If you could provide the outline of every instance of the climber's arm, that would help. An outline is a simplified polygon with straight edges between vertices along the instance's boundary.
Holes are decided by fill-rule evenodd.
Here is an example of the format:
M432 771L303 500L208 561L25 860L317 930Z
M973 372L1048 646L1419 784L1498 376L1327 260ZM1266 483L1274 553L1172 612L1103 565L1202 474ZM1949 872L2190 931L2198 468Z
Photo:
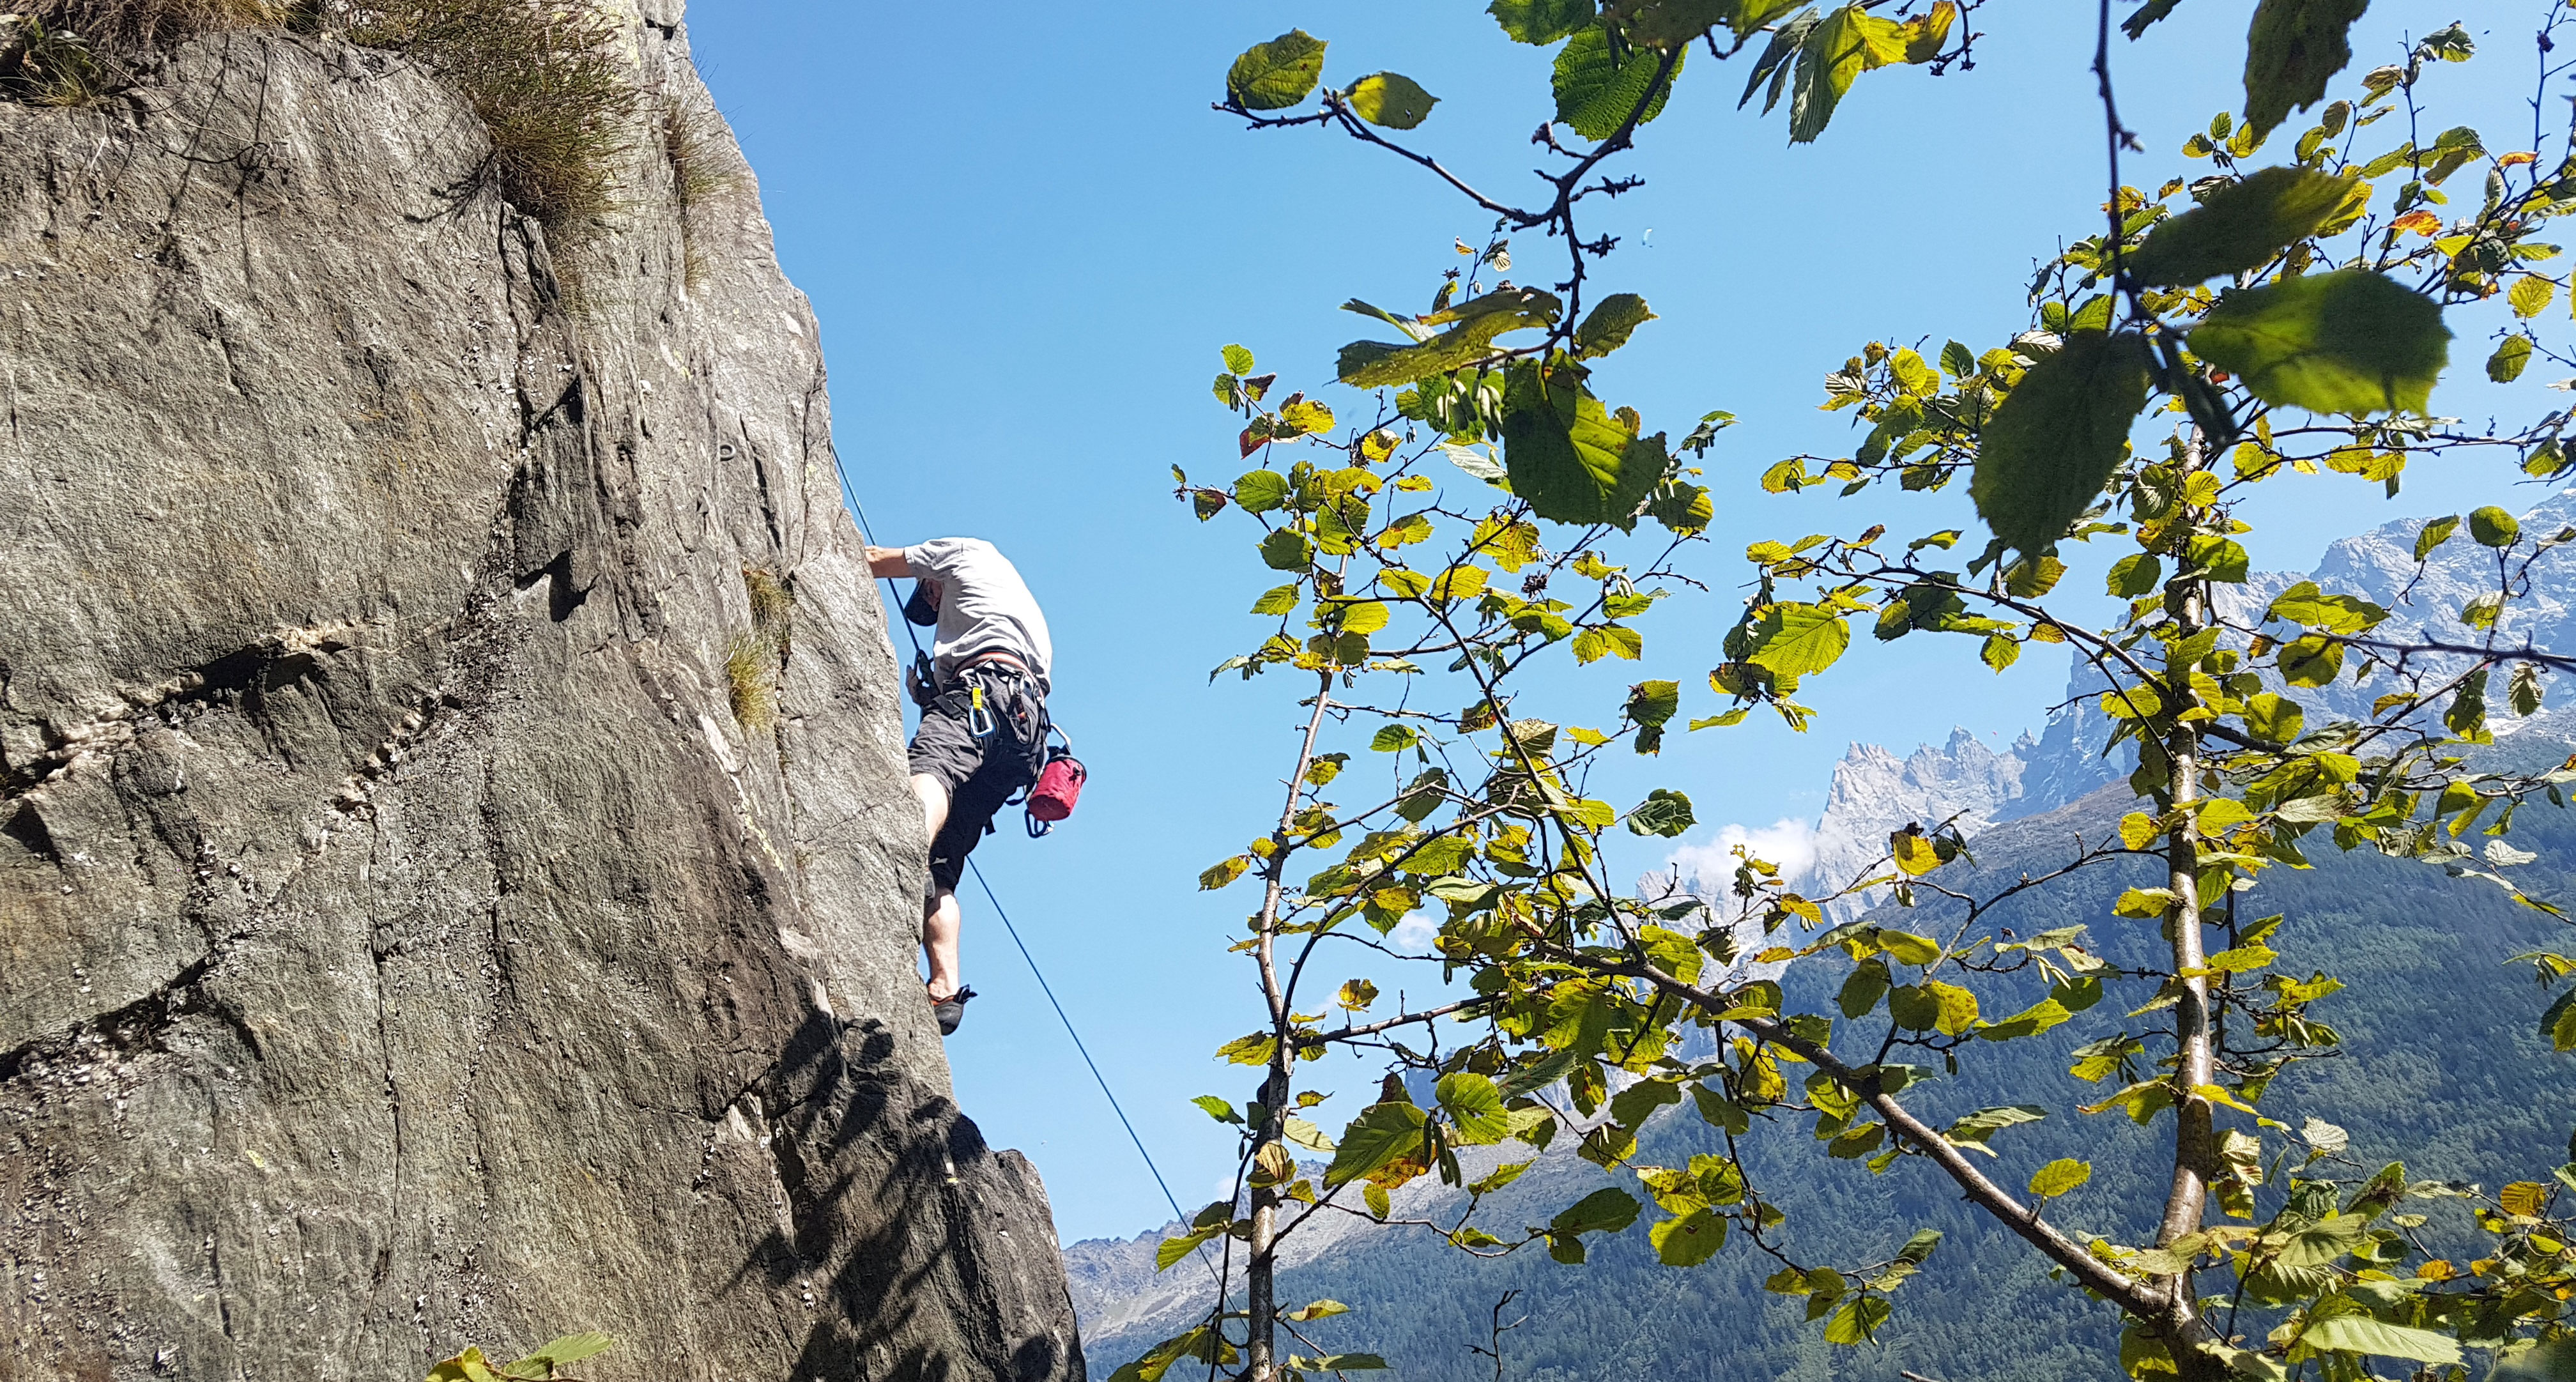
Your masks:
M881 578L911 578L914 574L906 558L904 549L867 546L865 552L872 575Z

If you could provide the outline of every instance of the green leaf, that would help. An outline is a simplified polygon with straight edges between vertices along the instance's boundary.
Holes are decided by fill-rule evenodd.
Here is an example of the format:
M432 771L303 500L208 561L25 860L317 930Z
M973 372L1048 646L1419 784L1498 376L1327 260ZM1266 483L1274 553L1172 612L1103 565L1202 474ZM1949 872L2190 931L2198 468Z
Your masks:
M1890 972L1883 961L1873 959L1856 966L1839 990L1837 1001L1839 1009L1847 1018L1858 1019L1869 1014L1887 993L1891 982Z
M2062 537L2071 523L2093 503L2128 450L2128 430L2147 400L2151 365L2145 345L2133 332L2114 337L2087 330L2071 334L2060 349L2034 363L1983 429L1970 489L1977 508L1997 536L2021 552L2039 553Z
M2250 27L2244 79L2247 121L2257 139L2267 135L2295 108L2305 109L2323 98L2328 80L2351 60L2347 29L2363 13L2368 0L2260 0Z
M1627 827L1632 833L1643 836L1679 837L1696 824L1692 804L1685 794L1664 789L1655 789L1627 816Z
M2310 236L2328 221L2359 185L2357 178L2333 176L2304 167L2271 167L2214 191L2206 202L2158 225L2124 264L2142 284L2181 287L2259 267L2283 249Z
M1293 612L1300 603L1299 586L1293 583L1269 589L1251 607L1250 612L1259 615L1283 615Z
M1370 123L1400 130L1411 130L1422 123L1438 100L1409 78L1389 71L1360 78L1344 95L1355 114Z
M1455 325L1419 344L1401 345L1372 341L1353 342L1343 347L1336 362L1339 382L1363 389L1406 385L1471 364L1490 353L1493 338L1509 331L1549 325L1563 309L1560 300L1543 290L1516 288L1485 294L1450 309Z
M1981 661L1992 670L1999 673L2011 666L2017 660L2020 653L2020 644L2007 635L1998 633L1987 636L1983 643L1980 654Z
M1397 752L1415 745L1419 740L1419 733L1408 726L1398 724L1381 727L1373 737L1369 748L1376 752Z
M2382 275L2365 270L2347 269L2226 292L2187 338L2192 349L2210 363L2235 374L2263 401L2331 414L2360 414L2385 410L2422 411L2447 360L2448 332L2437 304Z
M2571 988L2568 992L2561 994L2544 1012L2539 1024L2539 1033L2559 1052L2576 1051L2576 988Z
M1720 23L1729 23L1740 16L1740 0L1626 0L1613 6L1613 12L1626 38L1632 43L1651 48L1668 48L1692 42Z
M1979 1003L1974 993L1964 988L1932 980L1920 986L1938 1005L1939 1014L1934 1027L1944 1035L1959 1035L1969 1030L1978 1019Z
M1591 23L1595 13L1594 0L1494 0L1487 10L1512 40L1525 44L1538 45L1552 44Z
M1986 1108L1964 1116L1952 1123L1944 1134L1949 1141L1993 1155L1991 1148L1986 1145L1993 1135L2004 1128L2041 1121L2047 1116L2044 1108L2031 1105Z
M1586 314L1575 335L1575 352L1578 356L1595 357L1608 354L1624 345L1637 326L1656 318L1642 297L1633 293L1616 293L1603 298Z
M2461 521L2456 515L2428 520L2420 532L2414 545L2414 559L2420 563L2455 532Z
M1874 1338L1875 1331L1884 1324L1891 1314L1891 1304L1882 1297L1864 1296L1847 1303L1831 1317L1822 1333L1827 1342L1847 1346L1857 1346Z
M2211 579L2223 582L2242 583L2247 579L2251 559L2242 545L2229 538L2213 534L2194 536L2187 546L2191 567Z
M1931 964L1939 959L1943 949L1938 943L1928 938L1900 931L1881 929L1874 936L1875 942L1892 958L1903 964L1919 966Z
M1350 1307L1336 1300L1322 1299L1296 1310L1284 1312L1282 1317L1302 1324L1350 1312Z
M478 1347L470 1346L459 1354L438 1362L427 1375L427 1382L495 1382L499 1375Z
M2303 711L2297 702L2270 692L2262 692L2245 701L2244 719L2248 729L2255 737L2276 744L2290 744L2298 738L2303 728Z
M1199 875L1200 890L1215 890L1224 888L1241 876L1250 865L1251 859L1249 855L1237 855L1211 866Z
M1804 677L1825 670L1843 655L1851 639L1847 620L1824 606L1791 601L1772 605L1754 632L1754 649L1745 659L1768 670L1778 677Z
M1727 1234L1727 1220L1714 1210L1703 1207L1682 1216L1657 1222L1649 1229L1649 1237L1660 1261L1666 1266L1691 1267L1705 1261L1723 1247Z
M1194 1098L1191 1102L1221 1123L1242 1124L1243 1118L1230 1102L1218 1096L1207 1095Z
M1792 97L1790 140L1794 143L1811 142L1823 132L1840 100L1860 72L1907 60L1908 25L1873 16L1856 3L1837 9L1808 31L1799 51Z
M1247 110L1262 111L1289 108L1302 102L1318 85L1327 45L1298 28L1269 41L1254 45L1239 56L1232 65L1226 79L1227 98ZM1249 373L1249 366L1236 373Z
M2372 602L2343 594L2325 595L2313 581L2301 581L2276 597L2266 611L2266 619L2277 619L2334 633L2350 634L2365 631L2389 617L2389 610Z
M1259 513L1279 509L1285 502L1288 490L1285 477L1274 471L1264 469L1247 472L1235 482L1234 500L1248 513Z
M1330 615L1332 624L1342 633L1370 634L1381 631L1387 626L1390 616L1388 604L1374 600L1335 600L1325 602L1320 612Z
M2309 1325L2298 1341L2313 1348L2405 1359L2437 1365L2459 1364L2464 1358L2460 1344L2449 1336L2429 1330L2387 1323L2363 1314L2338 1315Z
M2123 558L2111 567L2106 582L2108 593L2114 597L2135 598L2144 595L2157 588L2162 579L2161 563L2154 554L2140 553Z
M2065 1195L2088 1181L2092 1173L2091 1164L2077 1159L2060 1158L2051 1161L2034 1173L2029 1182L2030 1193L2045 1200Z
M515 1368L528 1363L538 1363L553 1369L597 1355L614 1346L616 1341L608 1334L597 1332L584 1332L559 1336L511 1365Z
M2474 511L2467 517L2472 539L2483 546L2499 549L2511 546L2518 538L2520 530L2518 522L2512 514L2499 506L2485 506Z
M1304 535L1292 529L1282 529L1271 532L1261 543L1259 549L1265 564L1274 569L1302 572L1310 563L1313 552L1312 545Z
M2515 382L2526 367L2533 353L2533 343L2528 337L2513 335L2505 338L2495 349L2486 364L2486 372L2491 381L2499 383Z
M2547 308L2555 293L2555 284L2552 280L2536 275L2529 275L2516 282L2508 294L2509 304L2515 316L2526 319L2534 317Z
M1568 125L1585 140L1606 140L1619 130L1644 98L1659 66L1660 55L1653 50L1631 46L1614 55L1608 30L1596 22L1574 33L1555 58L1552 80L1558 122ZM1656 91L1637 122L1642 125L1659 115L1681 73L1682 60L1677 54L1671 79Z
M1372 1105L1346 1128L1325 1178L1327 1186L1336 1186L1364 1176L1423 1148L1427 1115L1420 1108L1408 1102L1383 1102Z
M1442 1076L1435 1088L1436 1101L1457 1128L1459 1140L1470 1145L1486 1145L1504 1140L1511 1133L1512 1121L1501 1094L1489 1077L1471 1072L1458 1072Z
M2289 1233L2272 1258L2274 1265L2289 1268L2321 1266L2341 1258L2363 1242L2369 1230L2370 1218L2363 1214L2338 1214L2301 1226Z
M1579 664L1588 664L1608 655L1635 661L1641 654L1643 637L1634 630L1616 625L1604 625L1586 629L1576 635L1572 643L1572 650Z
M1564 523L1629 525L1670 465L1661 434L1641 439L1627 415L1615 418L1585 386L1582 366L1519 360L1508 369L1502 424L1504 458L1513 492L1528 501L1537 516Z
M1626 1191L1615 1187L1597 1190L1553 1217L1548 1225L1552 1233L1572 1235L1588 1232L1621 1232L1632 1224L1641 1212L1638 1200Z
M1256 367L1255 357L1250 350L1239 344L1230 344L1222 348L1222 354L1227 370L1236 376L1250 376Z
M2343 646L2321 635L2310 634L2302 637L2283 647L2276 656L2276 666L2289 686L2312 688L2330 685L2339 674L2343 655Z
M1225 1044L1218 1049L1216 1056L1232 1063L1257 1066L1267 1064L1276 1046L1275 1038L1267 1032L1250 1034Z
M1223 1234L1228 1226L1220 1223L1214 1226L1194 1229L1187 1233L1164 1240L1156 1247L1155 1259L1158 1274L1188 1256L1201 1245Z
M1678 710L1679 688L1678 682L1667 680L1649 680L1634 687L1625 708L1629 718L1641 725L1664 725Z

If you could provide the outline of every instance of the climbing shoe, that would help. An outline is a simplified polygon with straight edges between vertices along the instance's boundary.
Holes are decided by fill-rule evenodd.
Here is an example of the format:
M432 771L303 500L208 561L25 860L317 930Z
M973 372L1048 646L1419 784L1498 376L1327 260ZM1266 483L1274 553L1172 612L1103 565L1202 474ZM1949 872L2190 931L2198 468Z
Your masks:
M977 996L971 988L961 987L946 1000L934 1000L932 1005L941 1035L945 1037L954 1034L961 1022L966 1003Z

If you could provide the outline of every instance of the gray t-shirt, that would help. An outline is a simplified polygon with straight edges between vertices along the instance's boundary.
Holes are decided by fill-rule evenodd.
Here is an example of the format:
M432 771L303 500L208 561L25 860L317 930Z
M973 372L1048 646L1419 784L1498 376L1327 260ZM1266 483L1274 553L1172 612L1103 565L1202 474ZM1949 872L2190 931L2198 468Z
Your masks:
M990 543L980 539L953 537L930 540L904 549L905 560L915 577L938 583L940 602L934 649L934 668L943 679L953 678L959 668L981 654L998 651L1017 657L1035 676L1042 694L1050 694L1051 642L1045 618L1016 568Z

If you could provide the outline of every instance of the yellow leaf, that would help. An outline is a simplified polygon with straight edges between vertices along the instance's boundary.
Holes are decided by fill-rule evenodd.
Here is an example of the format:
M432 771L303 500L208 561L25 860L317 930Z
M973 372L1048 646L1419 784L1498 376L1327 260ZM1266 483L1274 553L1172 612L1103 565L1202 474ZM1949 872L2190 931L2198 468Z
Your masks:
M1979 1006L1975 995L1968 990L1934 980L1923 986L1926 992L1938 1002L1940 1014L1935 1029L1946 1035L1958 1035L1969 1029L1977 1019Z
M2504 1186L2498 1193L2498 1199L2507 1214L2522 1217L2538 1217L2549 1194L2547 1186L2538 1182L2518 1181Z
M1920 876L1938 868L1941 862L1931 840L1921 834L1909 831L1896 831L1891 836L1890 848L1897 865L1910 876Z
M1216 890L1229 885L1244 873L1250 864L1250 857L1239 855L1222 861L1199 874L1199 882L1202 890Z
M2030 1193L2043 1199L2061 1197L2089 1181L2092 1169L2088 1162L2069 1158L2059 1158L2048 1163L2034 1173L2029 1183Z
M2176 894L2169 889L2159 888L2147 889L2131 888L2124 891L2114 905L2114 915L2144 919L2162 918L2179 900Z

